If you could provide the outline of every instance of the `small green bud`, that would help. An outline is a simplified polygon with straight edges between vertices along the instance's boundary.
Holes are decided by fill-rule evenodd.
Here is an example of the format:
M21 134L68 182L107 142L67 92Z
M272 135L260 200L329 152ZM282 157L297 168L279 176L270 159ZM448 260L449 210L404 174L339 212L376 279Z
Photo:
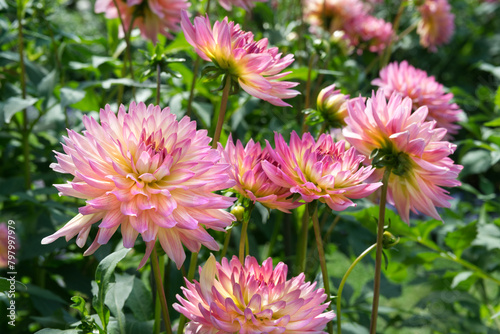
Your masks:
M237 205L232 208L231 213L232 214L235 216L238 221L242 221L244 216L245 210L245 208L244 207L240 205Z
M400 239L399 237L396 237L391 233L387 231L384 231L383 235L383 239L382 241L384 250L385 249L389 249L393 247L399 243Z

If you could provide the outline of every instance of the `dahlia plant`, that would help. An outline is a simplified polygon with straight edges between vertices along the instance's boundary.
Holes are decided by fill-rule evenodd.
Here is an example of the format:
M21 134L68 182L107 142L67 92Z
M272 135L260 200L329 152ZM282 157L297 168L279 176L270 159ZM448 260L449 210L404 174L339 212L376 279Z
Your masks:
M219 0L219 4L225 9L229 11L232 10L232 6L240 7L246 10L250 10L254 7L256 2L266 2L269 0Z
M283 57L276 46L268 49L268 40L265 38L256 42L252 33L242 31L238 25L228 21L227 17L222 21L216 21L212 29L208 16L194 18L194 25L190 22L187 12L183 11L181 25L187 40L195 49L198 55L204 60L213 62L218 72L225 74L231 85L237 84L249 94L278 106L291 106L282 100L292 98L300 93L289 88L295 87L298 83L279 80L291 72L279 73L293 62L294 58L292 53Z
M120 34L121 38L131 28L136 27L140 29L143 38L151 40L156 44L157 40L157 36L159 33L171 38L173 37L171 32L176 32L180 30L181 10L187 9L191 4L186 0L97 0L95 4L95 13L105 13L106 18L111 19L120 18L124 24L120 28Z
M202 244L212 250L219 250L217 242L207 233L206 228L222 231L234 220L234 216L224 210L233 203L233 199L213 193L215 191L228 188L235 185L226 172L230 165L220 162L220 154L209 146L210 139L206 130L196 130L196 124L187 117L178 122L175 115L170 113L169 107L162 109L158 106L132 102L127 113L123 104L115 116L109 105L100 110L100 124L93 118L84 115L83 122L86 130L81 134L69 129L63 148L65 153L56 153L57 162L50 165L56 172L73 174L74 178L65 184L55 185L62 195L86 199L86 205L79 208L79 214L58 231L42 240L44 245L64 236L67 241L78 234L76 242L79 247L84 247L92 225L101 221L96 238L83 255L91 254L108 241L120 226L124 247L129 248L134 246L137 237L140 233L147 247L141 266L145 264L157 240L170 258L180 267L185 259L184 245L192 252L198 252Z
M460 127L457 123L460 119L460 115L463 113L457 104L451 102L453 95L452 93L445 93L443 85L437 82L433 76L428 76L426 72L411 66L406 60L400 63L394 62L382 69L379 77L372 81L372 84L378 86L383 89L387 99L395 92L399 93L401 96L411 98L412 102L412 107L414 111L422 106L426 106L428 110L427 121L436 120L436 128L446 128L448 139L453 134L457 134Z
M346 120L347 126L343 132L345 137L360 153L373 158L372 163L377 167L390 168L391 172L388 182L388 201L395 206L403 220L408 223L410 210L416 213L421 212L436 219L442 220L435 207L450 207L448 192L440 187L453 187L461 185L457 178L462 166L454 164L453 160L448 157L455 151L457 146L441 139L448 133L445 128L436 128L436 121L425 121L428 115L428 110L426 106L421 107L412 113L412 100L407 97L403 98L395 92L387 101L383 90L379 90L365 103L363 98L352 99L348 104L348 116Z
M186 280L186 288L182 288L184 297L176 295L180 304L173 304L174 309L187 317L190 321L186 328L186 333L203 333L207 334L224 333L244 333L248 334L267 333L326 333L323 330L328 322L335 318L333 311L324 312L328 307L329 303L324 303L327 297L323 289L316 289L316 283L305 282L305 277L303 273L287 281L287 266L280 261L274 269L271 257L264 261L261 266L254 257L247 256L243 264L235 256L229 261L224 257L219 265L212 254L200 272L200 282Z
M451 12L451 7L447 0L426 0L418 9L421 15L421 19L418 24L417 31L420 37L420 44L431 51L436 52L438 46L448 43L453 35L455 27L454 22L454 16Z

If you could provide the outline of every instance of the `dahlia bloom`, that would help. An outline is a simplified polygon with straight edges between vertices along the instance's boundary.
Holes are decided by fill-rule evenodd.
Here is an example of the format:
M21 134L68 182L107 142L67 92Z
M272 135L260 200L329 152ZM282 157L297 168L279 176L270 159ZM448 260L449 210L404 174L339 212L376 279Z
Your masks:
M261 165L261 161L265 160L273 163L267 147L262 150L260 144L250 140L244 148L242 144L238 139L234 146L232 136L229 136L225 149L218 142L218 148L224 162L230 165L229 173L231 177L236 183L233 189L243 196L250 199L255 203L256 201L271 209L276 209L288 213L293 209L303 204L299 202L295 202L290 198L291 194L288 188L281 187L273 183L264 172Z
M390 44L394 34L391 23L379 18L369 15L365 15L354 21L355 25L351 30L355 32L351 38L354 41L357 34L363 42L367 43L367 47L370 52L377 53L382 53Z
M267 161L262 161L262 167L269 178L278 185L287 188L293 193L298 193L306 203L316 200L325 203L333 210L340 211L355 205L351 200L366 197L376 190L381 184L380 182L374 183L367 183L363 182L373 173L372 167L360 167L360 163L364 161L365 157L357 153L354 147L346 150L344 141L334 142L330 135L322 134L316 142L310 133L305 133L301 139L296 132L292 132L289 147L281 134L275 133L275 141L276 149L274 150L268 145L272 158L277 162L278 166Z
M420 37L420 44L431 51L436 53L437 49L436 46L448 43L450 40L455 28L454 23L454 16L451 12L451 7L447 0L425 0L424 4L417 8L421 14L421 19L418 24L417 31Z
M304 12L304 20L313 26L321 27L325 30L331 33L337 30L342 30L347 32L349 26L358 18L363 17L368 14L368 8L361 0L303 0Z
M146 243L147 249L141 265L147 260L157 239L168 256L180 267L185 259L183 244L192 252L198 252L202 244L213 250L218 250L219 246L204 228L209 228L221 231L234 220L234 216L223 210L233 204L233 199L212 193L230 187L234 184L227 174L228 165L219 162L220 154L209 146L210 140L206 130L196 130L196 124L187 117L178 122L168 107L162 110L159 106L131 103L128 114L122 104L116 116L107 104L100 112L101 123L84 115L83 122L86 129L81 135L70 129L63 145L65 154L56 152L57 162L50 165L57 172L73 174L74 179L66 184L55 185L60 194L85 199L87 204L79 209L79 214L58 231L42 240L42 244L47 244L63 236L68 240L78 234L76 242L79 247L84 246L92 225L102 220L96 238L83 255L91 254L102 245L106 244L120 226L125 248L133 247L139 232Z
M269 41L265 38L257 42L253 40L253 33L242 31L238 25L228 21L227 17L222 21L217 21L212 28L208 17L195 17L193 26L184 10L183 10L181 24L187 40L191 44L202 59L213 62L220 70L231 76L233 81L237 83L249 94L278 106L291 106L282 100L296 96L299 92L288 88L295 87L298 83L283 81L277 81L291 72L279 73L294 61L294 56L290 54L283 57L276 47L267 49Z
M219 4L225 9L229 12L232 8L232 6L240 7L246 10L247 11L255 7L255 2L267 2L267 0L219 0Z
M287 281L287 266L281 262L273 269L272 258L267 258L260 267L255 257L247 256L243 266L235 255L230 262L224 257L219 265L212 255L200 271L200 281L192 283L186 280L186 288L182 288L184 297L176 296L180 304L174 304L173 308L187 317L190 321L186 328L186 333L212 334L219 333L238 333L247 334L270 333L324 333L324 326L335 317L333 311L324 312L328 307L329 303L324 303L327 297L323 289L315 289L316 283L305 282L304 273Z
M158 32L172 39L170 32L176 32L180 30L179 26L181 10L187 9L191 4L186 0L115 0L118 6L119 12L116 7L113 0L97 0L95 4L95 13L105 13L106 18L111 19L118 18L120 13L126 29L128 30L133 19L133 27L139 28L143 37L152 40L156 45ZM123 28L120 24L120 37L124 36Z
M454 95L451 93L445 94L442 84L438 83L433 76L428 76L426 72L409 65L407 61L404 61L399 64L396 62L390 64L380 71L380 77L372 81L372 84L381 87L384 91L386 98L389 98L395 91L404 97L408 97L412 99L413 111L422 106L427 106L428 110L428 115L426 120L436 120L436 127L441 127L448 130L447 137L451 137L450 134L456 134L461 127L455 123L460 120L460 116L462 111L457 104L450 102Z
M409 223L409 211L416 213L421 212L436 219L441 220L436 207L450 207L448 192L440 187L453 187L461 184L457 179L459 172L463 167L455 164L448 156L455 151L457 146L442 140L447 131L443 128L436 128L436 121L425 122L428 111L426 106L421 107L412 113L412 100L407 97L403 98L395 92L387 102L383 90L379 90L365 103L363 98L352 99L348 104L348 111L349 115L346 119L347 126L344 130L344 136L359 152L367 156L375 156L373 163L385 162L383 166L390 166L392 171L389 178L388 187L388 202L396 207L400 215L405 222Z
M341 127L345 126L344 118L347 116L347 100L349 99L349 95L342 94L340 90L335 90L335 84L333 84L321 90L317 98L317 108L320 112L327 123L332 127Z

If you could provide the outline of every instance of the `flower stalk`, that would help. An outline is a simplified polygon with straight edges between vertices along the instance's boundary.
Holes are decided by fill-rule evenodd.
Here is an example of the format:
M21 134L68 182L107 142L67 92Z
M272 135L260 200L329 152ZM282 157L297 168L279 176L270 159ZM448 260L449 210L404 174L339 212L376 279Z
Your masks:
M152 252L150 259L154 275L157 291L160 300L163 318L167 334L173 334L171 326L170 321L167 303L166 301L165 292L163 287L163 283L159 266L157 253L156 246L154 246Z
M331 297L329 283L329 277L327 269L325 256L322 239L320 226L319 224L317 208L317 200L307 204L308 208L307 212L312 212L312 219L315 236L318 252L322 274L323 278L324 290L327 296L326 302L330 302ZM331 322L327 322L328 333L333 334L333 326ZM328 307L331 309L331 306Z
M370 334L375 334L376 330L379 302L380 289L381 271L382 257L383 241L383 237L385 221L385 208L386 206L389 178L391 174L391 167L386 167L384 173L382 181L381 196L379 207L379 216L377 228L376 257L375 262L374 292L373 298L371 318L370 329Z
M223 126L228 102L228 99L231 87L231 83L232 79L230 74L226 74L225 78L225 82L221 101L220 106L216 128L212 143L212 148L217 148L217 144L219 141Z
M247 235L249 220L250 222L251 213L253 209L254 205L253 203L248 201L248 205L244 213L244 216L242 224L242 229L240 238L239 249L239 259L241 263L244 263L245 255L245 245L249 243L248 242L248 235ZM247 245L247 250L249 246ZM249 253L248 250L247 253Z
M344 287L347 280L347 279L355 267L362 259L374 249L376 248L377 244L375 243L368 248L361 254L358 256L348 269L342 279L338 289L336 302L337 306L336 321L337 319L337 334L341 334L341 298L343 290Z

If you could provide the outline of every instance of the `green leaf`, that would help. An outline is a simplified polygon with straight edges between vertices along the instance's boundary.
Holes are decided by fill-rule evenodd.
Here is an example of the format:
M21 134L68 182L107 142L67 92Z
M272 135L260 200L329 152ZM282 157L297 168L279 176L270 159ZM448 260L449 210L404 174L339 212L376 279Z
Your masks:
M484 225L479 225L477 229L478 232L477 237L472 243L472 245L477 246L482 246L489 250L500 249L500 228L493 224L486 224Z
M291 73L286 76L286 80L290 80L294 79L298 80L307 81L309 71L309 67L299 67L301 68L296 68L290 69ZM315 79L318 73L318 71L313 69L310 75L310 79L311 81Z
M475 281L475 279L471 279L469 278L473 278L474 272L470 271L466 271L458 274L454 277L452 282L451 284L451 288L454 289L462 283L464 284L465 282L469 280L468 284L465 285L468 286Z
M494 100L495 105L499 108L500 108L500 86L499 86L496 92Z
M61 105L61 109L63 109L82 100L85 97L86 93L84 90L79 90L67 88L61 88L60 93Z
M462 254L463 250L470 246L472 242L476 237L477 234L476 221L471 223L454 231L447 234L445 240L446 245L452 249L459 259Z
M11 97L5 101L2 108L4 115L5 123L9 123L13 115L22 110L26 108L35 104L39 100L38 98L30 97L24 99L20 97Z
M153 304L151 291L147 289L144 283L139 278L135 278L133 282L133 287L125 303L126 306L131 310L133 314L135 319L141 321L147 321L153 318L154 315L152 306Z
M2 293L6 291L10 290L10 280L6 279L8 278L0 277L0 293Z
M480 149L474 149L476 150L471 150L464 155L461 160L461 163L464 167L461 173L462 178L463 176L471 174L479 174L485 172L490 168L491 164L491 155L488 151Z
M109 311L105 304L105 297L108 291L115 268L119 261L123 259L129 251L129 249L122 249L118 251L109 255L100 262L96 270L95 282L95 286L97 289L97 291L92 291L96 293L93 300L92 304L105 328L109 320Z
M133 281L136 276L130 275L120 275L116 274L114 283L110 283L108 291L105 297L105 303L117 321L119 330L120 333L125 334L125 316L123 310L126 301L130 294L133 287Z
M37 334L80 334L80 331L75 329L62 330L58 329L43 329L34 333Z
M87 315L86 303L84 299L80 296L74 296L70 299L75 303L69 306L76 309L82 314L83 317Z
M485 123L484 125L490 127L496 127L500 126L500 118L497 118L493 120ZM500 100L499 98L498 105L500 105ZM495 103L497 103L496 100Z

